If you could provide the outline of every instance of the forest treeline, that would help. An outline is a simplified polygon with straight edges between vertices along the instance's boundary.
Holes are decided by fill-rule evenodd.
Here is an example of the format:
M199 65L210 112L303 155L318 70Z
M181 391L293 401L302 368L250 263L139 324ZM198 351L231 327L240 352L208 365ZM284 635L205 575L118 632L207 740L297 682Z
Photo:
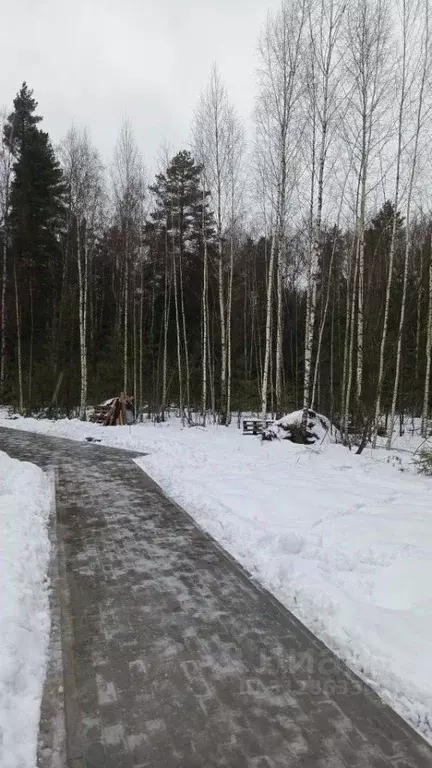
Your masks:
M429 0L287 0L268 17L258 41L253 127L246 132L215 65L192 116L190 145L177 151L161 150L158 174L150 179L128 121L122 125L111 164L105 165L87 130L72 127L56 148L44 130L32 90L24 83L2 118L0 153L0 401L28 414L45 408L85 417L86 407L122 391L134 396L138 418L145 413L162 419L173 404L187 421L213 419L227 425L236 411L280 414L295 409L315 408L340 426L345 435L354 427L375 435L384 417L391 433L397 414L420 416L424 435L429 417L432 340L432 216L429 191L430 165L431 67Z

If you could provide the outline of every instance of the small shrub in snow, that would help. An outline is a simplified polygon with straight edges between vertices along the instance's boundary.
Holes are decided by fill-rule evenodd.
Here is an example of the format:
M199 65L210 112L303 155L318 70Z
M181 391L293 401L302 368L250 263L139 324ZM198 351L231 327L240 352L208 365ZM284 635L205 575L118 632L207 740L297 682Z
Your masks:
M414 462L419 472L425 474L432 476L432 446L427 448L423 448L414 459Z

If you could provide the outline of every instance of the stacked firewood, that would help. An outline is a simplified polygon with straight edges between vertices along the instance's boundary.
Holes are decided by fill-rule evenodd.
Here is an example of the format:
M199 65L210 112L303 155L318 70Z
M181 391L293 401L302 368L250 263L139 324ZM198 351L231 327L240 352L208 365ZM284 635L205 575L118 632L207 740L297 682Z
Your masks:
M100 424L106 426L125 425L133 422L134 418L134 404L133 397L128 396L123 393L118 397L112 398L96 406L90 417L91 422Z

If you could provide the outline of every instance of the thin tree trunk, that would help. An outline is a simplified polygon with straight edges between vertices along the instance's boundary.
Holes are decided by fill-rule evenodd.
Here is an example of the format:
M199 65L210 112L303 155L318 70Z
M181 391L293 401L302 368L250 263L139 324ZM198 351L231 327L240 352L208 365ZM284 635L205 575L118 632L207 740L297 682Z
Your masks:
M402 297L397 341L396 366L392 400L390 416L390 423L386 448L390 450L392 442L392 438L395 421L396 407L399 388L399 384L401 364L402 340L404 326L410 252L411 245L410 238L411 208L411 202L416 170L419 140L422 124L423 97L428 71L429 45L429 15L428 11L430 3L426 2L425 25L425 53L418 102L417 118L412 162L407 201L407 206L405 230L405 247L403 281Z
M144 334L144 260L141 261L140 280L140 296L139 319L139 394L138 409L139 419L142 420L143 406L143 356Z
M336 249L337 239L337 235L336 231L333 244L330 261L326 295L320 327L315 361L311 400L311 408L314 409L315 405L315 399L317 384L317 380L320 363L321 352L323 336L325 327L330 299L331 284L334 258Z
M173 273L174 303L175 307L176 334L177 340L177 357L178 369L179 391L179 411L181 419L184 420L183 382L182 369L181 340L181 331L180 327L178 294L177 279L177 271L175 255L175 246L173 241L172 265Z
M133 273L133 300L132 304L133 324L133 383L134 413L134 420L137 421L137 398L138 376L138 358L137 341L138 337L137 328L137 317L136 294L136 266L134 266Z
M391 292L393 277L393 270L396 246L397 228L397 222L399 199L402 146L404 108L406 93L406 67L407 45L405 20L406 4L406 0L403 0L404 18L403 41L402 66L401 96L400 98L398 120L398 135L396 169L394 208L390 246L388 273L385 302L384 317L380 348L379 367L373 429L374 429L373 446L376 447L378 426L381 412L381 399L384 380L384 368L385 352L388 328L388 323Z
M87 392L87 318L88 264L86 223L84 219L83 221L77 221L77 241L76 245L77 251L78 280L79 300L79 323L80 345L81 381L80 407L79 412L81 420L86 420Z
M358 408L361 401L363 386L363 361L364 317L364 268L365 240L364 236L365 224L366 190L367 168L367 152L365 140L362 152L362 174L360 208L360 218L357 235L358 255L358 283L357 306L357 355L356 378L356 402Z
M148 400L151 408L151 412L159 411L160 402L159 397L159 387L160 365L159 355L156 357L154 353L156 332L155 334L156 320L156 265L153 261L153 276L151 288L151 302L150 325L148 337L149 339L149 349L151 350L152 366L152 381L151 394L149 390ZM159 350L163 323L161 323L159 335Z
M276 243L276 232L273 232L268 269L267 286L266 321L265 349L261 396L261 417L264 425L267 417L267 403L269 380L269 372L271 352L271 332L273 304L273 280L275 263Z
M283 351L283 286L282 263L282 257L284 249L280 246L278 249L277 264L277 315L276 338L276 358L275 365L276 369L275 386L276 419L282 417L282 373Z
M203 198L202 221L203 255L203 277L202 300L203 323L202 342L202 388L201 411L203 426L206 426L207 398L207 369L208 347L208 254L206 230L205 207L205 193L203 184Z
M245 258L244 263L244 280L243 315L243 333L244 375L245 383L248 379L248 330L248 281L247 262ZM253 335L253 320L251 316L251 321L252 333Z
M310 285L308 290L309 298L309 306L307 314L307 321L305 343L305 368L303 394L303 424L306 425L310 403L310 384L312 364L312 352L314 332L316 309L317 282L318 246L317 241L314 240L312 247L311 258Z
M23 414L24 410L23 385L22 360L21 324L18 287L16 264L16 258L14 254L13 262L14 278L15 300L15 310L17 334L17 356L18 378L19 405L18 410L21 415Z
M179 275L180 297L180 302L182 325L183 339L185 362L186 395L186 406L188 423L191 423L191 410L190 387L190 377L189 358L185 310L183 285L182 248L182 244L180 244L179 255Z
M234 262L234 248L233 233L231 233L230 242L230 266L228 286L227 307L227 410L226 408L227 414L226 422L228 426L231 422L231 388L232 366L232 354L231 350L232 344L232 306L233 284Z
M312 391L312 397L310 391L310 383L312 367L312 356L315 328L317 285L319 264L322 253L322 219L325 163L327 151L327 137L329 125L329 93L331 65L335 42L335 32L333 12L333 3L331 3L326 55L322 67L323 88L322 103L318 109L318 113L320 118L321 134L318 163L317 196L317 207L316 216L313 228L313 236L312 259L310 277L311 281L309 311L307 321L305 351L305 372L303 412L303 423L307 424L307 412L314 399L319 365L319 357L316 361ZM313 108L315 125L315 113L317 109L315 87ZM314 129L314 147L315 145L315 127ZM324 326L325 320L321 325L321 330ZM327 296L326 311L328 306L328 298ZM313 216L313 204L311 210ZM322 330L320 335L322 340ZM334 255L333 248L332 259Z
M314 209L315 189L316 167L316 104L314 104L312 119L312 128L311 179L310 194L309 217L309 233L310 255L307 284L306 297L305 340L305 354L304 367L303 390L303 414L302 421L304 426L306 426L308 417L311 355L310 321L312 298L312 265L314 249ZM313 86L315 89L315 75L313 75ZM314 74L314 60L312 60L313 72Z
M347 319L346 337L345 344L349 340L347 353L346 372L346 389L345 393L342 431L344 442L348 442L350 403L352 385L353 371L354 326L356 298L357 280L359 261L355 257L354 264L354 271L352 283L352 290L349 315L349 323ZM349 338L348 336L349 329Z
M428 302L427 328L426 331L426 362L422 412L421 427L421 435L426 439L428 431L429 404L431 380L432 339L432 232L430 238L430 242L429 271Z
M347 291L345 316L346 318L345 329L343 367L342 384L341 405L341 427L344 441L347 442L348 437L349 406L346 410L348 373L349 365L353 363L350 359L350 341L354 331L355 313L356 300L357 276L359 253L359 244L357 222L358 224L358 211L361 183L361 177L359 173L356 194L355 214L356 218L356 231L353 240L347 274ZM349 289L350 285L351 275L352 273L352 294L351 299Z
M336 249L338 242L339 225L345 193L345 187L349 177L349 170L346 175L343 187L337 219L330 261L326 295L319 333L317 347L311 399L311 404L312 410L315 406L315 396L317 384L317 380L321 357L322 344L324 331L327 318L332 282L333 267ZM322 211L322 193L321 191L320 218L321 223ZM320 170L320 178L319 185L323 187L323 178ZM349 274L347 280L347 302L348 300L348 294ZM349 312L349 306L347 303L346 317L348 318ZM344 360L343 374L345 374L345 358ZM350 162L350 170L352 165Z
M7 216L5 213L3 237L3 249L2 272L1 308L1 323L0 372L0 402L3 401L5 377L6 345L6 296L7 274L7 257L8 239Z
M416 390L419 380L419 370L420 348L420 341L421 321L423 297L423 252L424 246L422 242L420 253L420 271L418 285L418 294L416 318L416 331L415 354L415 378Z
M209 378L210 395L211 403L211 408L213 419L214 424L216 420L216 395L215 391L214 350L214 324L212 321L212 332L208 334L208 356Z
M124 370L123 389L125 395L127 394L128 382L128 345L129 323L129 309L128 305L129 301L129 262L128 223L126 223L125 240L125 254L124 277L125 282L124 287L124 322L123 365Z
M220 412L220 422L225 425L227 416L226 411L226 388L227 366L226 331L224 292L222 235L220 232L218 238L218 290L219 306L220 322L221 344L221 389Z
M330 399L329 414L330 424L333 425L334 419L334 296L332 302L331 319L330 342ZM330 427L333 429L333 426Z
M165 237L165 270L164 293L164 309L163 352L162 375L161 420L165 421L165 414L167 403L167 365L168 343L168 332L170 309L170 292L171 281L169 277L168 244L168 236L166 230Z
M275 385L276 410L279 414L281 408L282 390L282 359L283 337L283 293L282 270L282 255L285 255L285 241L286 211L287 203L286 196L287 174L287 140L290 111L288 104L284 100L284 116L281 131L280 173L279 212L276 216L277 236L275 258L275 266L277 278L277 309L276 332ZM286 67L284 67L284 93L286 93L287 84L286 80L287 76Z
M310 258L307 278L306 301L305 332L305 356L303 386L303 424L306 426L308 406L309 395L308 391L309 387L308 380L310 373L307 368L311 361L308 359L310 342L309 337L311 302L312 270L312 259L314 240L314 210L315 190L316 168L316 105L314 105L312 117L312 141L311 164L310 198L309 205L309 238ZM313 74L313 86L315 89L315 77ZM313 71L314 73L314 60L312 60Z
M30 309L30 330L29 353L29 363L28 386L28 412L32 413L31 412L32 408L32 384L33 362L33 354L34 332L34 317L33 294L32 275L30 272L29 283Z

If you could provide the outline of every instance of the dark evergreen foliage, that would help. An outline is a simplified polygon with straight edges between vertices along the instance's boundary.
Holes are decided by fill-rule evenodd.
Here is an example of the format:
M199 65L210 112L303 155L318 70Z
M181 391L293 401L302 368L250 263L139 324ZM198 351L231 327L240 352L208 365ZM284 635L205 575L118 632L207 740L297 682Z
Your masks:
M5 143L10 149L14 158L8 224L9 250L16 276L21 322L21 339L24 357L31 365L46 371L50 354L49 334L52 327L52 296L56 289L57 269L61 254L61 240L64 218L64 191L61 168L56 158L48 135L37 126L43 118L35 114L37 103L33 97L33 93L24 82L14 101L14 109L9 116L4 131ZM41 392L40 400L47 398L51 387L50 376L46 376L46 390L40 377ZM32 372L28 369L26 376L28 399L32 401ZM9 344L10 365L16 357L16 345Z
M125 279L129 280L128 306L129 318L130 382L140 360L143 374L142 409L155 414L161 406L165 292L168 296L167 403L178 403L177 346L172 278L174 264L181 280L189 356L191 407L201 407L203 309L202 304L204 241L207 248L209 268L209 406L212 398L210 383L212 377L216 410L220 393L220 339L215 222L207 190L203 188L203 170L188 151L179 151L153 182L145 227L126 222L120 205L118 217L107 218L89 260L88 331L88 401L95 403L122 390ZM76 240L76 223L68 207L61 171L47 133L42 130L33 93L24 82L5 127L5 141L13 154L13 172L8 223L7 325L5 402L18 404L17 334L14 277L16 271L22 353L24 402L27 413L48 406L70 414L79 402L80 366ZM232 311L232 410L259 410L264 344L267 266L272 242L264 237L251 238L238 231L235 235ZM337 422L340 413L346 324L347 292L351 287L355 232L330 225L323 227L319 269L315 346L328 297L314 407ZM387 200L365 231L365 283L364 394L362 404L353 404L353 420L364 420L374 404L394 205ZM431 233L422 219L412 222L412 262L409 277L398 410L419 411L423 397L425 325ZM301 409L306 305L304 273L305 234L299 229L286 238L284 258L287 267L283 285L283 412ZM404 221L397 212L397 237L382 400L384 410L389 408L392 392L403 273ZM125 268L125 226L128 230L128 272ZM269 387L269 408L273 402L273 387ZM55 405L51 400L60 380ZM228 254L229 232L223 246ZM228 258L224 276L228 281Z

